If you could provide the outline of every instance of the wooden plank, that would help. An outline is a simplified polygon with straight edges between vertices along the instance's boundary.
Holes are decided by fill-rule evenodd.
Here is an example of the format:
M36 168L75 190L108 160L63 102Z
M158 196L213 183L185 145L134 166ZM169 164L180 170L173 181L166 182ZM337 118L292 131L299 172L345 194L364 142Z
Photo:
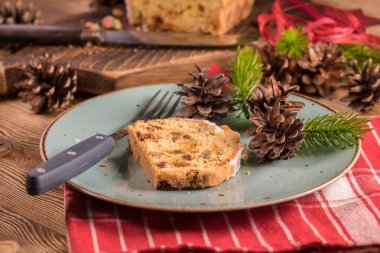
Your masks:
M5 206L10 210L45 226L50 228L57 233L64 234L64 215L62 203L63 199L62 188L59 188L43 196L37 197L33 197L26 194L25 187L25 175L27 171L41 162L39 154L39 141L43 131L47 125L54 117L54 115L35 115L28 109L28 105L15 99L7 99L0 102L0 173L2 176L0 178L1 205Z
M352 1L332 0L318 0L314 2L317 2L333 6L338 8L350 10L351 9L362 9L364 14L368 15L369 16L375 17L380 19L379 6L379 1L377 0L366 0L365 2L361 1ZM380 25L375 25L377 26L372 26L366 29L368 33L380 36Z
M380 18L379 7L379 1L377 0L356 1L351 1L335 0L318 0L314 1L317 2L333 6L338 8L350 10L348 9L362 9L364 13L365 14L373 17L377 17Z
M44 24L50 24L61 23L62 20L66 20L70 17L74 17L82 15L91 12L98 11L93 4L94 0L63 0L65 1L59 0L33 0L36 9L42 10Z
M13 83L23 78L22 71L18 68L27 62L31 56L38 57L48 52L54 54L56 63L62 63L69 62L72 67L78 71L78 83L80 91L95 94L99 94L118 89L130 86L129 84L124 82L131 74L135 79L140 72L141 77L146 75L141 73L159 72L172 69L177 71L171 75L164 75L156 76L155 83L185 81L189 78L184 74L191 68L193 63L198 63L204 66L208 65L212 62L217 62L223 66L226 66L228 62L235 54L235 49L230 50L212 49L207 50L197 49L181 49L163 48L154 50L148 49L106 47L93 46L86 48L75 46L68 47L62 46L52 46L50 47L28 47L6 58L3 62L4 66L3 93L9 92L12 88ZM147 84L145 78L141 78L139 85Z
M66 239L64 234L58 233L46 227L36 223L34 219L30 219L4 207L0 203L0 252L5 253L24 253L37 252L41 253L62 252L67 252L66 243Z

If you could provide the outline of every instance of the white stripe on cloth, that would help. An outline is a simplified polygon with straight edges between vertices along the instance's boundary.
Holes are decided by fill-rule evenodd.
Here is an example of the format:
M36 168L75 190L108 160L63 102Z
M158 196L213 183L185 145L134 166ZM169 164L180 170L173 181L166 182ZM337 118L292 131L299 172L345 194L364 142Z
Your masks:
M142 218L143 218L143 222L146 234L150 248L156 247L155 246L155 244L151 233L150 230L146 214L144 210L141 210Z
M273 248L269 245L267 243L264 239L261 233L258 229L255 223L251 213L249 209L246 211L248 217L253 231L257 237L262 246L266 248L269 252L273 252Z
M371 129L372 127L372 130L371 131L377 141L377 142L379 145L380 147L380 139L375 130L374 129L373 125L369 122L368 124Z
M360 197L364 198L370 206L373 211L374 211L376 216L379 217L380 217L380 213L376 206L369 197L365 194L364 193L361 189L354 176L353 175L351 169L348 174L350 177L354 186L358 193L359 193Z
M353 198L340 201L333 201L329 202L329 207L341 207L350 204L350 203L358 201L358 199L362 199L362 197L355 197L357 198ZM327 206L325 203L321 203L307 202L302 199L302 202L299 203L301 204L303 209L311 209L323 207L321 208L327 208ZM292 207L296 207L296 205L292 202L281 203L282 208L284 206ZM371 193L366 195L366 196L371 197L378 197L380 196L380 192L378 193Z
M353 198L338 200L333 200L329 202L329 207L338 207L343 206L359 200L357 199L362 199L362 197L351 197ZM307 201L304 199L301 200L303 201L299 204L301 204L303 209L310 209L324 207L322 208L327 208L327 205L324 203L316 203L315 201L309 200L311 201ZM293 207L296 206L293 202L288 202L280 204L283 206L289 206ZM380 196L380 192L376 193L370 193L365 196L372 197L376 197Z
M231 225L228 217L226 213L224 212L223 211L223 216L228 229L232 239L233 239L235 246L235 247L240 248L241 248L240 242L239 241Z
M91 234L93 244L94 252L99 252L99 245L97 236L94 221L91 206L90 202L90 198L88 197L86 197L86 206L89 223Z
M365 174L368 173L369 168L367 167L356 167L354 168L355 174L358 174L358 172L362 172L363 175L367 175ZM378 175L380 172L377 172Z
M182 244L182 238L178 229L173 218L171 213L169 211L168 215L170 223L174 231L176 239L178 245Z
M323 207L323 209L325 213L331 222L332 224L336 229L338 233L348 244L348 245L352 246L353 244L353 242L348 238L347 237L344 233L342 229L338 223L336 221L334 217L333 218L327 206L325 208L324 205L325 205L322 198L321 197L318 191L317 193L316 191L315 195L316 197ZM338 181L339 181L338 179L335 183Z
M312 230L316 237L317 237L321 240L323 245L327 244L326 240L324 239L316 228L307 218L303 210L301 205L297 199L294 200L294 201L296 204L296 206L300 213L302 218L308 225Z
M362 148L361 153L361 154L369 167L370 170L374 176L374 177L378 184L380 184L380 179L377 175L376 170L375 172L374 168L369 160L367 156L363 150Z
M273 205L272 208L274 212L275 216L276 219L279 224L285 233L290 243L298 249L302 245L296 241L295 240L293 236L288 228L282 220L275 205Z
M200 216L197 214L196 216L200 225L201 228L204 241L207 246L211 246L211 243L210 243L206 228L204 223Z
M334 208L334 207L331 208L337 217L341 222L352 239L354 241L359 245L366 245L371 244L376 242L376 236L377 238L377 243L379 242L380 234L380 228L377 221L373 215L363 202L359 200L348 205L343 206ZM351 187L346 177L342 177L334 183L322 190L324 195L329 202L332 199L337 199L341 193L348 194L356 196Z
M116 225L117 225L118 234L121 247L122 251L125 252L127 251L127 248L126 243L124 237L123 231L122 230L121 223L120 219L117 205L113 205L114 209Z

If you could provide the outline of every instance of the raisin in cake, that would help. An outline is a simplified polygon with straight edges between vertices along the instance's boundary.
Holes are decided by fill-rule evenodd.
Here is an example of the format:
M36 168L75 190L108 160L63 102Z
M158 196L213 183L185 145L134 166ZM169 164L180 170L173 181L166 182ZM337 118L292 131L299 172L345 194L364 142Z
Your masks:
M240 143L240 134L231 130L228 126L218 126L205 120L200 120L177 118L171 118L167 119L160 119L145 121L138 121L128 127L130 147L135 158L141 165L154 188L160 188L168 185L174 188L196 188L201 187L214 186L235 175L240 166L240 161L241 153L243 149Z
M126 0L127 12L129 23L136 25L145 25L152 29L158 29L184 33L209 33L215 35L220 35L225 33L250 15L255 0L172 0L168 1L156 0Z

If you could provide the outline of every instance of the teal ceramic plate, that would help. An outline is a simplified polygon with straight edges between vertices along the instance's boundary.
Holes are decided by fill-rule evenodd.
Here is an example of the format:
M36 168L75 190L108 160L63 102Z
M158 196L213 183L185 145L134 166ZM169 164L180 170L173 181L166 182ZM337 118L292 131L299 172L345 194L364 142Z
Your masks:
M129 206L150 209L189 212L201 212L234 210L264 206L287 201L313 192L325 186L340 177L350 168L357 159L360 147L342 149L306 150L298 153L297 158L281 161L276 161L260 165L249 163L243 164L238 174L233 178L222 183L216 187L196 190L156 190L152 188L141 168L128 151L128 142L127 137L120 141L111 155L106 159L68 182L74 188L87 194L107 201ZM146 101L159 89L173 91L179 88L171 83L146 87L132 88L115 92L88 100L76 106L59 116L46 130L41 141L41 153L44 160L48 159L63 150L97 133L110 134L118 129L133 116ZM303 102L307 105L298 115L303 118L308 118L320 114L326 114L333 111L322 104L308 98L294 95L290 99ZM249 139L245 136L244 131L250 122L243 120L234 120L228 123L234 129L242 132L242 143L248 143Z

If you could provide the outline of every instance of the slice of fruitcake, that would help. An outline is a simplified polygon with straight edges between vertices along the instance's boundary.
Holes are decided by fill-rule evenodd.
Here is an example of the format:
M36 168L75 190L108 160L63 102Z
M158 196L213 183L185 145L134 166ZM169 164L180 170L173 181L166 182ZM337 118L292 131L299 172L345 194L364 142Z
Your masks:
M168 185L174 188L196 188L201 187L214 186L235 175L240 166L240 157L244 146L240 143L240 134L231 130L228 126L218 126L205 120L200 120L177 118L170 118L145 121L138 121L128 127L129 141L132 152L135 158L141 165L154 188L160 188Z
M215 35L220 35L225 33L249 16L254 4L254 0L172 0L168 1L158 0L126 0L127 14L129 23L135 25L145 25L151 29L169 30L173 32L188 33L207 33Z

